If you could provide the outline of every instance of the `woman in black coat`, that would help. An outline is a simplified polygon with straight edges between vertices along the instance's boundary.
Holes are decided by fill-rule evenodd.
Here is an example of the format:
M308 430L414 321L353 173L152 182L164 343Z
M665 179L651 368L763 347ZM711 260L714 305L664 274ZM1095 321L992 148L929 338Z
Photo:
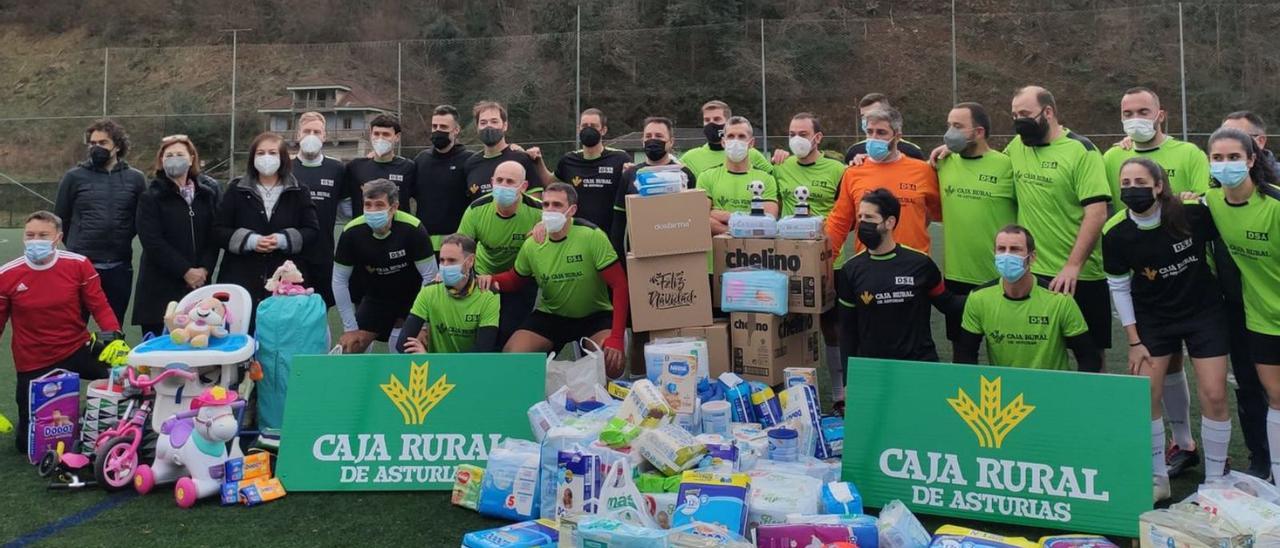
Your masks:
M163 138L155 162L155 177L139 198L135 220L142 251L135 293L132 323L141 327L144 334L160 335L164 331L163 317L169 302L179 300L189 292L210 282L221 249L213 237L213 226L217 203L217 190L203 182L199 169L199 157L194 144L183 134Z
M263 133L254 139L249 150L250 161L245 176L234 180L225 191L214 224L214 239L225 249L218 277L218 282L242 285L252 295L255 311L257 303L268 296L265 283L285 260L293 260L306 278L304 250L319 241L319 227L316 210L305 187L301 186L290 173L291 161L283 139L273 133Z

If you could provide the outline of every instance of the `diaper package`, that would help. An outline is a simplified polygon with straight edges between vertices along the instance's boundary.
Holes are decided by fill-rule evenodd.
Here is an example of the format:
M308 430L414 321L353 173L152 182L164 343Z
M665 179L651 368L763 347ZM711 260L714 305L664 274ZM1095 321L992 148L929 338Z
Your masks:
M634 425L650 428L671 422L674 418L675 413L662 394L654 384L645 378L634 382L629 393L618 411L618 417Z
M1179 503L1165 509L1154 510L1141 514L1139 518L1139 541L1141 548L1163 548L1169 546L1196 548L1247 548L1254 545L1251 535L1246 531L1239 530L1224 520L1197 506Z
M645 165L636 171L635 180L637 194L646 197L680 192L686 189L688 184L688 175L683 172L681 165L673 163L668 165L658 166L651 166Z
M736 212L731 214L728 223L728 234L735 238L775 238L778 234L778 221L771 216L766 214L759 215Z
M1041 537L1039 541L1042 548L1121 548L1105 537L1094 535L1054 535L1050 536Z
M785 403L783 410L783 420L800 422L806 432L811 438L801 447L813 447L813 451L806 453L820 459L834 458L834 449L830 443L825 437L825 433L821 425L821 415L815 386L805 384L795 384L784 390L782 399Z
M559 452L558 476L554 491L555 495L555 514L557 518L568 514L583 513L594 513L602 481L601 472L601 459L596 455L574 450Z
M785 239L813 240L823 237L823 216L797 216L793 215L785 217L777 223L778 237Z
M963 546L977 548L1040 548L1040 544L1021 537L1006 537L968 528L951 525L944 525L936 531L930 547L947 548L954 546Z
M818 502L822 487L822 482L811 477L780 472L760 468L758 464L756 469L748 472L751 482L749 522L754 525L777 524L786 523L787 514L818 514Z
M758 422L767 428L779 424L783 419L781 406L775 393L769 386L763 383L753 381L749 383L751 391L751 401L753 412Z
M848 528L838 525L798 524L769 524L759 526L756 530L756 547L761 548L786 548L816 546L826 546L830 543L851 541L851 535Z
M663 529L670 529L672 526L672 519L675 514L678 498L678 492L664 492L660 493L647 493L641 494L645 501L645 505L650 514L659 527ZM679 476L673 479L679 480Z
M879 543L877 521L875 517L859 514L825 514L817 515L787 514L786 523L840 525L849 529L851 537L856 541L858 548L877 548Z
M918 520L900 500L893 500L881 510L878 521L879 535L879 547L884 548L923 548L928 547L931 541L931 537Z
M822 506L822 512L826 514L863 514L863 505L861 496L855 486L848 482L830 482L823 485L821 498Z
M564 424L561 412L557 413L550 403L544 401L540 401L529 408L527 414L535 440L541 442L547 431L553 428Z
M548 548L555 547L559 538L556 521L540 519L503 526L499 528L469 533L463 537L462 548Z
M781 271L757 269L735 269L723 273L722 278L721 307L724 312L755 312L768 313L780 316L786 315L788 307L789 276Z
M844 432L844 419L841 417L823 417L820 422L820 428L831 458L838 458L842 456Z
M540 445L524 440L509 439L504 441L490 453L481 486L480 496L477 508L482 515L514 521L526 521L539 516L539 471Z
M457 467L451 498L451 504L476 511L479 498L481 484L483 480L484 470L476 465L462 464Z
M571 426L560 426L551 429L542 440L539 449L539 485L544 488L539 489L538 509L537 516L555 519L557 515L557 482L561 474L560 465L560 452L578 449L590 443L593 435Z
M1264 538L1280 546L1280 506L1265 501L1234 488L1221 489L1201 487L1198 491L1198 503L1201 507L1240 530L1253 533L1256 545L1269 546L1273 544L1258 542Z
M749 383L734 373L728 372L721 374L717 382L723 389L726 401L730 403L731 418L733 422L742 423L755 423L756 419L751 402L751 389Z
M607 518L583 518L578 523L576 534L580 542L579 546L597 548L666 548L667 532L663 530L637 526L624 522Z
M683 473L675 514L672 520L672 527L679 527L698 522L718 524L739 535L744 534L746 530L748 511L747 501L751 485L751 479L745 474L720 474L692 471Z
M666 475L673 475L697 465L706 450L704 445L696 440L689 432L678 426L668 424L656 428L645 429L632 444L633 448L639 451L642 457L657 469Z

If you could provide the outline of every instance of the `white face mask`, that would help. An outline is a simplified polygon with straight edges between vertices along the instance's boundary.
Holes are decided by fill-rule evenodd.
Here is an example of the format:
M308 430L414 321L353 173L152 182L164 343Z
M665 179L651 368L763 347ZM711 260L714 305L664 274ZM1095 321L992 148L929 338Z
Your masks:
M1146 143L1152 140L1156 134L1155 121L1143 118L1130 118L1122 122L1125 132L1134 142L1141 143Z
M746 141L736 140L725 140L723 144L726 156L729 160L736 162L740 162L747 159L749 151L749 147Z
M567 217L564 213L547 211L542 211L542 221L548 233L558 233L563 229L567 221Z
M809 155L813 149L813 142L805 137L798 136L794 136L789 139L789 147L792 153L798 158L803 158Z
M372 141L372 146L375 153L379 156L383 156L392 151L394 145L391 141L383 139L377 139Z
M280 166L280 157L276 155L264 154L255 156L254 161L255 168L260 175L271 176L276 174Z
M304 137L299 143L300 151L305 155L313 157L319 154L323 146L323 142L317 135L311 134Z

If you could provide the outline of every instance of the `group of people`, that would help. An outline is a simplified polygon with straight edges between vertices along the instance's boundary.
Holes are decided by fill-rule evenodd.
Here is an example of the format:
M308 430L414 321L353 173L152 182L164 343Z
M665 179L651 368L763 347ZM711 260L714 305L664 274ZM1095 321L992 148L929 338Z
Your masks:
M676 156L673 121L656 115L642 121L643 160L606 146L607 118L598 108L579 115L579 148L549 169L540 149L510 144L507 110L498 102L478 102L472 112L482 149L468 150L462 143L459 110L443 104L431 115L431 146L411 160L396 154L402 128L396 117L382 114L369 122L370 155L344 162L324 155L326 119L313 111L298 117L295 147L273 132L253 139L245 172L224 188L201 172L197 147L184 135L167 136L159 143L150 180L124 162L131 143L121 126L105 119L85 130L89 159L63 177L54 213L36 212L26 223L26 254L0 269L0 327L12 316L20 411L25 379L58 366L88 371L86 310L104 331L116 332L131 298L133 237L143 244L132 321L146 333L161 334L166 303L215 280L245 286L257 301L266 297L264 282L290 258L341 317L343 351L364 353L376 339L401 352L546 352L587 337L603 348L610 375L621 375L629 302L623 263L627 245L626 195L635 194L639 169L679 165L691 187L706 191L712 234L727 233L732 214L751 212L753 200L770 216L794 215L802 193L811 215L820 215L836 260L838 305L822 317L834 393L842 400L848 356L938 361L931 332L931 307L944 313L954 362L976 363L983 342L990 364L1070 370L1069 348L1080 371L1101 372L1112 337L1112 303L1127 336L1129 372L1151 377L1154 497L1167 498L1170 478L1197 464L1201 454L1190 432L1190 401L1182 357L1184 345L1197 374L1206 475L1223 475L1232 427L1226 397L1228 356L1235 370L1240 421L1252 456L1247 471L1261 477L1280 477L1280 187L1276 160L1265 148L1265 125L1254 113L1232 112L1208 140L1208 154L1165 133L1165 113L1154 90L1133 87L1120 100L1121 124L1129 137L1103 154L1086 138L1063 126L1054 96L1041 86L1017 90L1009 111L1017 134L1001 152L990 147L991 117L980 103L959 103L948 112L943 146L927 152L903 138L903 117L881 93L859 101L862 140L841 154L824 152L820 118L804 111L789 120L787 150L759 151L751 122L719 100L701 106L705 142ZM943 223L945 271L931 260L929 224ZM1166 448L1165 421L1175 440Z

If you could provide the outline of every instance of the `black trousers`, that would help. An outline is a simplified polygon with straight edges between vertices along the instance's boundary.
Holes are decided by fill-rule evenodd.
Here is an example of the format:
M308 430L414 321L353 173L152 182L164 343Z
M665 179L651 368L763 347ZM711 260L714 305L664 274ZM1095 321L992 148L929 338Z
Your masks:
M78 373L82 380L94 380L108 377L109 370L98 363L97 357L92 355L89 345L85 345L68 357L56 363L37 370L26 372L18 372L15 385L15 398L18 410L18 418L15 428L15 446L19 454L25 454L27 450L30 418L30 412L29 408L30 400L29 382L56 369L64 369ZM72 419L78 421L79 417Z
M1230 360L1237 384L1236 392L1238 416L1242 433L1252 462L1270 462L1270 457L1266 427L1266 417L1269 407L1267 394L1261 382L1249 348L1243 303L1226 300L1225 306L1230 342Z
M106 269L97 269L100 279L101 286L111 308L121 326L125 325L126 312L128 308L132 294L133 286L133 269L131 265L122 265Z

